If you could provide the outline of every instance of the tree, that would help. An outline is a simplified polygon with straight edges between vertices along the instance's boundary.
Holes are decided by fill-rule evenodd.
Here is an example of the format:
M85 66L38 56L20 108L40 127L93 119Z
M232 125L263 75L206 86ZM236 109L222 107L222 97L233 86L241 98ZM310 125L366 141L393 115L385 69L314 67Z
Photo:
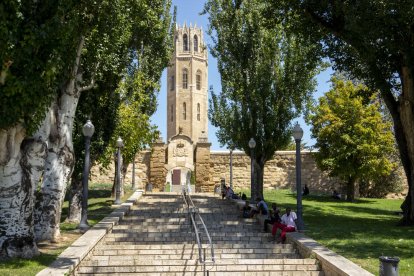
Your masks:
M156 109L156 94L159 89L159 83L162 71L168 64L172 48L172 29L175 24L175 16L172 21L169 14L170 6L169 2L161 1L157 4L152 1L151 9L154 13L148 13L149 8L147 3L142 2L140 8L132 11L131 17L137 17L132 22L132 30L128 43L129 58L126 62L126 69L120 74L114 75L113 72L108 72L109 76L104 78L105 82L99 84L99 88L86 96L87 101L81 104L77 114L75 123L78 127L75 133L75 152L78 157L71 182L70 210L68 220L74 222L80 220L81 196L82 187L81 182L83 163L84 140L81 134L81 129L88 115L92 117L95 125L96 132L93 138L91 148L91 163L100 163L106 167L113 159L113 154L116 150L115 142L119 136L123 138L125 146L122 151L123 159L122 169L124 177L129 163L134 159L136 153L155 139L155 127L151 125L149 119Z
M291 120L299 115L306 102L310 99L315 86L314 78L321 64L319 57L320 45L309 42L309 36L297 36L292 34L287 21L274 24L270 24L262 17L267 8L261 0L249 1L211 0L206 3L204 12L209 14L210 27L208 32L214 42L211 48L212 55L218 59L218 65L221 76L222 88L221 94L217 95L212 91L212 97L210 104L209 117L213 125L219 128L217 135L221 144L229 144L241 149L250 155L251 151L247 142L253 137L257 143L254 150L255 184L252 193L252 197L263 196L263 175L265 162L272 158L275 151L288 145L291 134Z
M376 0L350 1L326 1L304 0L295 2L283 0L279 1L269 1L273 14L280 14L287 10L294 10L302 19L309 21L296 29L303 32L308 32L310 28L317 26L321 31L321 38L326 47L326 53L335 63L335 67L350 74L354 77L361 79L373 90L378 90L393 119L395 139L398 145L401 160L408 181L409 191L401 207L403 211L402 225L414 225L414 110L413 106L414 98L414 42L413 38L414 14L414 3L410 1L382 1Z
M64 65L62 56L66 34L72 26L65 21L65 15L71 7L73 1L50 1L36 2L6 1L1 4L0 15L0 126L0 256L17 257L21 256L29 258L39 253L34 240L33 219L33 209L34 205L33 194L39 179L43 172L44 160L47 154L46 134L48 130L44 128L38 129L39 125L44 118L46 111L54 97L58 83L59 72L63 69ZM37 133L32 135L37 129Z
M332 89L319 99L319 105L313 107L307 119L311 124L312 137L316 139L315 147L319 150L314 153L318 167L324 171L328 171L331 176L336 176L347 183L347 200L354 201L355 185L360 180L368 181L391 175L390 174L396 165L387 158L394 148L394 141L391 130L391 124L383 119L380 112L376 93L370 92L366 86L360 85L355 86L352 82L339 80L333 77L332 82Z
M14 3L7 1L0 10L1 15L0 28L2 42L0 46L2 63L0 75L1 93L0 173L1 208L0 215L0 255L30 257L38 253L34 239L34 231L38 240L58 238L61 207L66 189L74 164L74 154L72 142L72 132L76 107L82 91L92 90L103 77L104 73L109 71L119 75L134 58L133 49L141 49L143 42L136 37L152 38L152 30L160 30L166 25L161 22L169 22L169 0L151 1L147 0L85 2L73 1L51 1ZM43 173L42 184L38 196L34 215L34 191ZM150 50L155 52L166 47L158 41L158 45ZM159 32L155 31L157 38L162 37ZM132 40L131 33L138 34Z

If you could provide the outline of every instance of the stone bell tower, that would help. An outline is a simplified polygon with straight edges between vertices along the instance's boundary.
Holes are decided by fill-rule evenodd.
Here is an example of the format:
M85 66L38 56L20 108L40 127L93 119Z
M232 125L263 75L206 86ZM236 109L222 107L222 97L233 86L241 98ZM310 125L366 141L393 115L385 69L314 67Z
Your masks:
M208 100L207 82L208 76L207 49L203 39L203 33L202 29L192 25L188 26L185 24L181 27L177 25L175 30L174 51L167 73L167 140L176 135L181 134L190 137L193 143L197 143L200 136L207 137L207 132L208 120L207 116Z

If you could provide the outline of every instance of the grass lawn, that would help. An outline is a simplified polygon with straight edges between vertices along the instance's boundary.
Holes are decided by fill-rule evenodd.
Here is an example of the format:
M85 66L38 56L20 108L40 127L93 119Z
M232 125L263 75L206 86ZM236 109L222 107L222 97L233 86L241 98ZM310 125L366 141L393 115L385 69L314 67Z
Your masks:
M387 256L396 256L400 257L399 269L400 275L414 275L414 227L400 227L396 226L400 217L394 213L399 211L402 200L388 199L368 199L362 198L352 203L332 199L328 196L317 196L310 195L303 198L303 214L305 225L306 235L316 240L321 244L356 263L375 275L379 275L379 262L378 258L382 255ZM283 213L285 207L290 206L294 211L296 207L296 194L288 190L274 190L263 193L267 203L276 202ZM249 195L248 191L242 191Z
M65 201L62 212L61 235L61 239L56 243L43 243L39 244L40 255L30 260L18 259L12 259L0 262L0 275L5 276L21 276L36 275L37 273L45 268L55 260L59 254L63 251L78 238L82 235L77 229L77 224L64 223L67 216L68 208L68 201ZM89 185L88 208L88 223L92 226L94 225L114 210L111 206L114 200L111 196L111 192L112 184L99 184L93 183ZM130 185L126 185L125 191L125 195L122 199L122 201L126 200L132 193Z

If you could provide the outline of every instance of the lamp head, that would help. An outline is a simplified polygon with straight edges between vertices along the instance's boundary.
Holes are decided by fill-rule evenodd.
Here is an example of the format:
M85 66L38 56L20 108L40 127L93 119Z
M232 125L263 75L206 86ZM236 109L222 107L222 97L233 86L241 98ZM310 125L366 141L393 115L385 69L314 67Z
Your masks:
M90 138L94 134L94 130L95 130L94 126L91 121L91 120L88 119L84 126L83 127L82 131L84 136Z
M116 145L118 148L122 148L124 146L123 141L121 138L122 137L119 137L116 142Z
M303 130L298 123L297 121L292 131L292 134L295 140L301 140L303 136Z
M249 141L249 146L252 150L253 149L256 147L256 143L254 139L255 138L251 138Z

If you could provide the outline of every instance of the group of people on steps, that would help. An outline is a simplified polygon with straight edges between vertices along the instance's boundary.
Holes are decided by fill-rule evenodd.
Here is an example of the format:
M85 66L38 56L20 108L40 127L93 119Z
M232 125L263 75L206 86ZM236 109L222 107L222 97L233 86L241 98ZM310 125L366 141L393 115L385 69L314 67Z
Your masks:
M280 217L280 211L278 208L276 203L272 203L270 211L265 201L261 198L256 198L256 209L251 208L249 202L245 201L245 205L242 210L242 216L245 218L253 218L257 213L269 217L264 220L263 232L267 232L267 225L269 224L273 225L272 228L272 235L271 240L276 241L279 243L284 243L286 239L286 232L296 232L296 224L297 216L295 212L289 207L286 208L285 214ZM280 228L280 236L276 239L276 234Z

